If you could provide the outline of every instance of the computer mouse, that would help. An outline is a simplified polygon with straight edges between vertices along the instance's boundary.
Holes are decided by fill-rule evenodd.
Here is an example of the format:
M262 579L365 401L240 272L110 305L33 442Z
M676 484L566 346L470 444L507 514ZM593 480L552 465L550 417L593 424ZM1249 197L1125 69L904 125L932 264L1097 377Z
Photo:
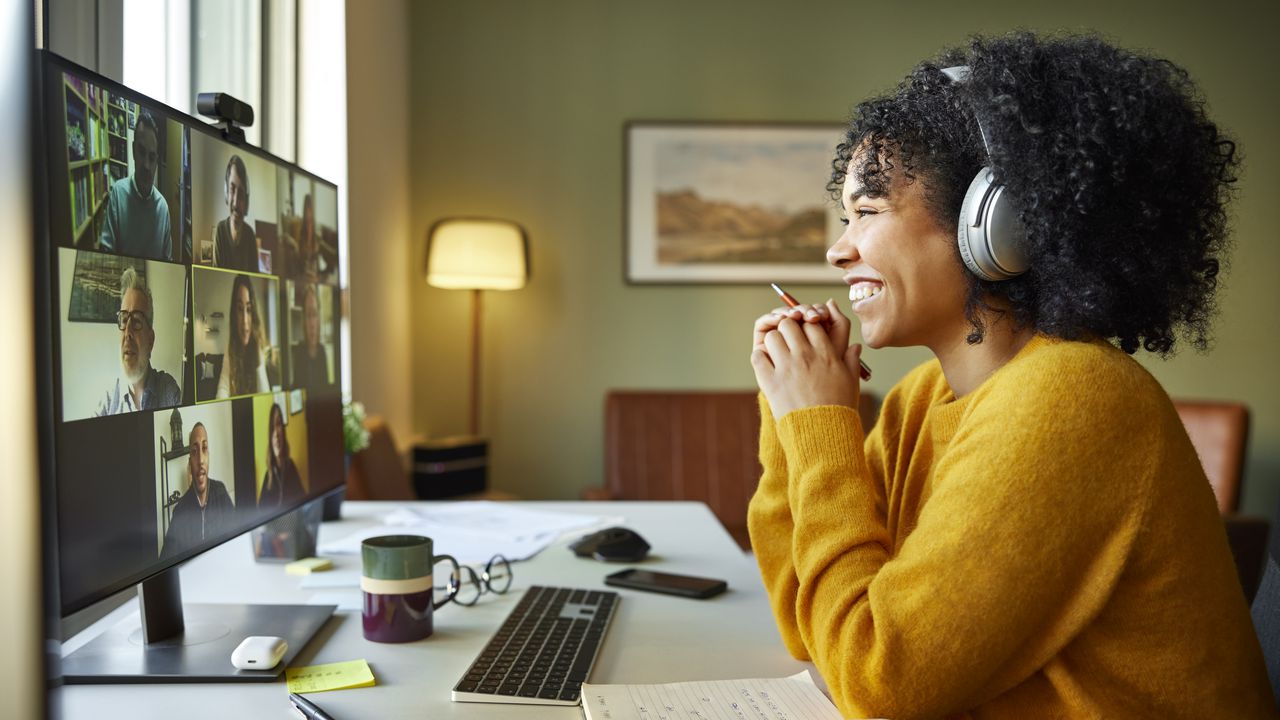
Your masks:
M570 549L580 556L608 562L636 562L642 560L648 553L650 546L638 533L624 527L611 527L584 536L570 545Z

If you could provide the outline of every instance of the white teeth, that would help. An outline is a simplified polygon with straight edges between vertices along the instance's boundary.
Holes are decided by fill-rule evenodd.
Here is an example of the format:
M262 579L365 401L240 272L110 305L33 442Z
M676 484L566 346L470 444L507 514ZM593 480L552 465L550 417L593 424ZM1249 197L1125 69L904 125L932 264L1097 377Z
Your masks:
M850 289L850 296L853 301L859 301L879 294L882 290L882 286L859 286Z

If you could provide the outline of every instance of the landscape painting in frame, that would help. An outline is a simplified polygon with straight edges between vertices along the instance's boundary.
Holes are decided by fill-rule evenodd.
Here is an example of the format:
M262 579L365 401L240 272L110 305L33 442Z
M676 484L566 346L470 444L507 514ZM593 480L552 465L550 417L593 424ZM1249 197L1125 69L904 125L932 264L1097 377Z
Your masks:
M842 233L839 210L826 189L837 144L843 140L844 128L839 124L755 124L634 122L627 125L626 280L633 283L764 283L821 284L838 282L838 274L825 262L825 251Z

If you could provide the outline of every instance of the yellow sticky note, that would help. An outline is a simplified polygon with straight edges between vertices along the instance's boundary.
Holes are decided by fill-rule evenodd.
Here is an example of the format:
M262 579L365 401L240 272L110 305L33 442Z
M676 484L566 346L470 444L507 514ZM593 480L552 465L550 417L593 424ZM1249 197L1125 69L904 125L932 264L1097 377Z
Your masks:
M365 659L305 667L287 668L285 672L288 690L295 693L306 693L374 686L376 682L371 670Z
M332 567L332 561L327 558L311 557L294 561L285 565L285 573L293 575L304 575L318 571L327 570Z

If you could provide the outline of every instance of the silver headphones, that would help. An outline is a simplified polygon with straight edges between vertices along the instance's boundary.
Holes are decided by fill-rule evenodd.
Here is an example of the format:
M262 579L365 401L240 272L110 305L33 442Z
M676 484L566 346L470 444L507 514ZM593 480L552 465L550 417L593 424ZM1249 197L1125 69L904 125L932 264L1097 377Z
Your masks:
M1010 279L1026 271L1029 263L1024 250L1026 232L1016 212L1003 196L1004 186L994 183L993 169L988 165L980 170L967 189L960 211L957 228L957 242L963 262L970 271L984 280L995 281ZM940 70L955 83L968 81L971 71L969 66L956 66ZM990 162L990 151L984 127L978 118L979 130Z

